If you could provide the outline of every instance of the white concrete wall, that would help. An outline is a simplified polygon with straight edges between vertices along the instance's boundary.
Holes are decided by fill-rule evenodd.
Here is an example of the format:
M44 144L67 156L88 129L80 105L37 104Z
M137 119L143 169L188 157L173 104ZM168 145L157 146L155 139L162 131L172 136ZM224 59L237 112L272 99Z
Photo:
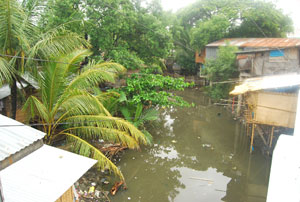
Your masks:
M278 140L276 146L274 150L273 155L271 170L267 198L267 202L300 202L300 139L294 136L281 135Z

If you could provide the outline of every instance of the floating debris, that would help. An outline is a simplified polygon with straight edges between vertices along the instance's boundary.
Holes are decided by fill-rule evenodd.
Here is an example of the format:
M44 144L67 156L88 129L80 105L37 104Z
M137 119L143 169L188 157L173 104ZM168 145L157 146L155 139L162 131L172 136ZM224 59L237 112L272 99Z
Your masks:
M114 196L119 189L124 183L124 181L119 181L121 182L116 182L113 187L112 187L110 191L111 195L113 195ZM123 188L126 189L126 187Z
M204 181L207 181L209 183L213 183L214 181L209 179L203 178L193 177L188 178L191 179Z
M209 144L202 144L202 147L206 148L210 148L212 146Z
M175 140L170 141L173 143L177 143L177 141Z

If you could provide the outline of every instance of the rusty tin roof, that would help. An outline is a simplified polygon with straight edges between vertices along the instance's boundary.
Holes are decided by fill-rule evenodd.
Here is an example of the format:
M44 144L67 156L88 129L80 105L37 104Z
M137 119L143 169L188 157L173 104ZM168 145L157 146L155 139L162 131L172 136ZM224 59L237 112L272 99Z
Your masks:
M228 41L229 45L233 46L242 47L251 47L255 48L258 47L263 48L261 47L269 48L273 47L274 48L280 48L295 47L300 46L300 39L294 38L227 38L217 41L213 42L205 46L208 47L214 47L225 46Z

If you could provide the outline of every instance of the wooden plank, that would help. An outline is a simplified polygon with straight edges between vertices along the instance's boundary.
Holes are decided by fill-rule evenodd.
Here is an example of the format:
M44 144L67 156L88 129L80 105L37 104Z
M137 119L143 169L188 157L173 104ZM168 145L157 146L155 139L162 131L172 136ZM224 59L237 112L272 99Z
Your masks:
M297 106L297 96L294 94L288 94L273 92L266 92L261 91L257 92L251 93L247 96L247 101L250 110L249 114L253 120L253 122L261 124L278 126L292 128L294 127L295 119L295 114Z
M256 129L263 142L266 146L268 145L266 140L265 139L263 135L264 135L264 133L260 126L258 125L257 124Z
M252 153L253 143L255 131L255 126L257 125L253 123L252 126L252 131L251 140L250 149L250 153Z
M294 126L296 114L295 113L287 112L279 110L272 109L258 106L254 111L255 115L255 116L254 120L258 123L270 125L286 127L291 128L295 127Z
M263 106L275 109L287 111L292 112L296 112L297 102L297 96L294 94L288 94L272 92L258 92L257 95L257 101L256 105L259 106Z

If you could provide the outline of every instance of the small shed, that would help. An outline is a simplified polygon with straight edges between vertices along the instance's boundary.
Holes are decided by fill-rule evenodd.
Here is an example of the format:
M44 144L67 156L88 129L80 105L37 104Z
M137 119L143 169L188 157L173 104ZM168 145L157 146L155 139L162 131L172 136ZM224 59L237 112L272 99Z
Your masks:
M298 87L300 84L300 74L288 74L286 75L282 75L261 77L257 78L247 79L240 85L235 87L235 89L229 94L233 95L237 95L244 94L246 107L244 115L246 120L247 124L252 124L252 128L251 147L252 148L254 132L254 128L260 125L268 125L272 127L271 137L268 138L269 141L266 141L261 133L264 142L270 146L272 145L272 140L274 129L274 127L279 127L294 128L297 107L298 91ZM258 133L260 133L260 129L258 129Z
M0 114L0 177L2 185L2 194L5 202L75 202L74 195L72 186L82 175L96 163L96 160L88 158L63 150L43 144L42 138L46 135L44 133Z

